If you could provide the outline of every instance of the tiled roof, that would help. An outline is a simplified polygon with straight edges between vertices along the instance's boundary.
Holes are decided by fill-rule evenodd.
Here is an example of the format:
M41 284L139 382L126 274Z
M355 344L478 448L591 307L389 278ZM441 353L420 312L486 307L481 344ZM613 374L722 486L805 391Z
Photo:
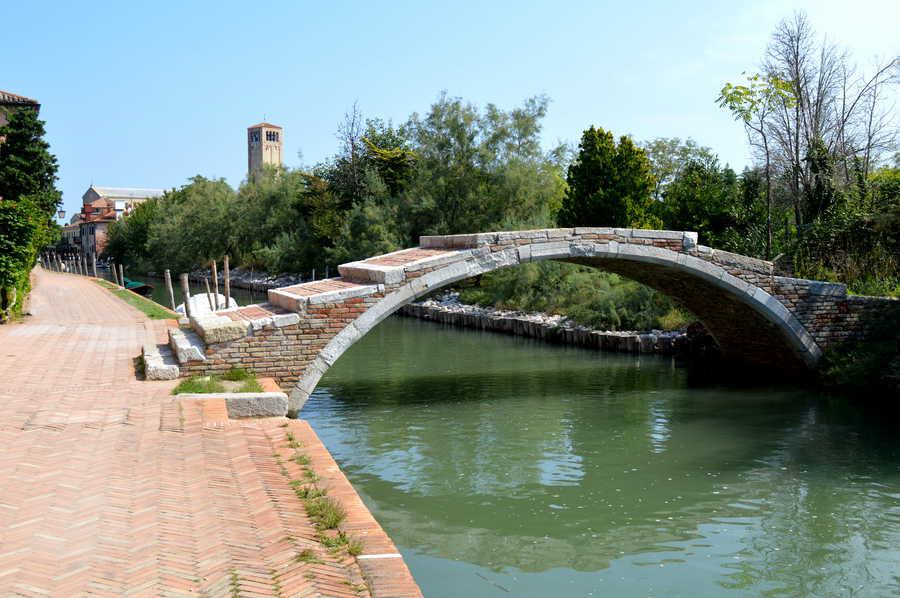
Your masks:
M1 90L0 91L0 103L10 104L40 105L36 100L15 94Z
M280 129L284 129L280 126L265 122L262 122L248 127L248 129L253 129L262 127Z
M97 194L103 198L141 199L162 196L166 190L161 189L139 188L131 188L101 187L93 185L91 187Z

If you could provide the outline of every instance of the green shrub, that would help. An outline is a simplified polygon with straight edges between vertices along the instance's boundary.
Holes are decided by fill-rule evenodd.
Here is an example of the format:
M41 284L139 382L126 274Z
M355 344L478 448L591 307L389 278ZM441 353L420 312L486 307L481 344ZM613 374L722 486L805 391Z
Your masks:
M205 377L192 377L182 381L173 389L172 394L176 395L190 393L200 393L204 394L225 392L224 386L220 380L210 375Z
M252 373L241 367L235 367L223 373L222 378L228 381L243 381L255 379Z

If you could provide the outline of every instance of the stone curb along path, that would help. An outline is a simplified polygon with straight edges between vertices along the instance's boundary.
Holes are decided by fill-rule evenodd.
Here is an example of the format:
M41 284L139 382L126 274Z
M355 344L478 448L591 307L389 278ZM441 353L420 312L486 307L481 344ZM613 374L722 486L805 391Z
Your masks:
M170 394L176 381L137 381L133 361L143 345L153 345L168 336L169 322L149 319L89 279L37 270L32 295L36 315L22 324L0 327L0 396L5 412L0 427L0 596L421 596L402 559L380 557L397 552L306 423L279 417L231 419L225 399L180 400ZM348 514L341 528L361 541L360 558L323 548L317 528L290 482L300 467L287 459L290 432L301 439L330 496L340 500ZM315 558L301 558L306 550Z

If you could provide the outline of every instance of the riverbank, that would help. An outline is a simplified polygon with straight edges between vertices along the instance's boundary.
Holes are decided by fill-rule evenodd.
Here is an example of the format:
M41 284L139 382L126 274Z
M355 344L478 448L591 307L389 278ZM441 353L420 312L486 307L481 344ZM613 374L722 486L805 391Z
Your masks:
M5 408L0 428L0 504L0 529L7 530L0 553L0 595L124 595L135 592L159 595L241 595L420 596L404 562L306 422L283 418L229 419L223 400L182 401L170 394L177 381L137 381L134 360L144 343L163 343L174 320L151 320L89 278L37 270L32 295L32 315L20 323L0 328L0 396ZM309 483L339 506L344 515L324 522L297 491Z
M603 331L576 324L563 316L500 310L494 308L460 303L458 293L449 292L435 298L403 306L398 313L402 315L454 326L501 333L537 339L542 341L604 351L631 353L653 353L663 355L686 356L714 350L714 343L702 327L677 331Z

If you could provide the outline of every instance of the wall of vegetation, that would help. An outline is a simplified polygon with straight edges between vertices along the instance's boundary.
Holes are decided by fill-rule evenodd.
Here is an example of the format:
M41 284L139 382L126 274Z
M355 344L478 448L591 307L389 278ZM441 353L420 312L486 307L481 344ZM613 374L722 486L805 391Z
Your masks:
M59 235L59 230L52 220L62 197L55 187L57 167L56 159L49 151L49 146L44 139L44 122L38 119L37 112L29 107L12 112L6 126L0 128L0 137L5 137L4 143L0 144L0 322L4 322L21 313L29 288L29 276L41 249L55 242Z

